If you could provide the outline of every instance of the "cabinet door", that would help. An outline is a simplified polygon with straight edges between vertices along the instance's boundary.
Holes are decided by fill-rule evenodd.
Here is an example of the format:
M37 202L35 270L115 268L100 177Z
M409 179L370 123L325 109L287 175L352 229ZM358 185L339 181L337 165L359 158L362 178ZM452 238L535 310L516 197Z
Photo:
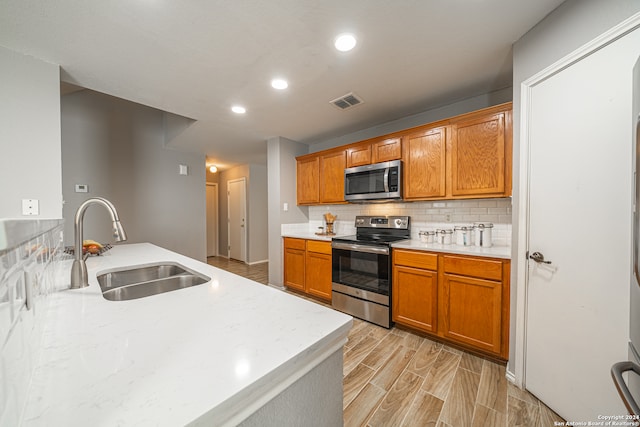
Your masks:
M427 332L436 332L437 324L437 272L409 267L394 265L393 272L392 307L392 317L395 322Z
M487 195L505 195L506 166L505 135L505 112L455 123L452 127L452 137L451 164L452 196Z
M319 186L319 157L312 157L303 159L297 161L297 168L296 172L297 182L297 205L320 203Z
M382 141L374 142L371 146L372 156L371 163L377 163L400 159L402 158L401 143L401 138L390 138Z
M305 291L305 240L301 239L284 238L284 284L289 287L302 291Z
M305 279L307 292L312 295L319 297L328 301L331 301L332 279L331 275L332 261L331 255L315 252L307 252L306 257Z
M450 274L443 274L440 313L440 332L444 337L501 356L502 308L502 282L487 280Z
M372 150L371 144L363 144L357 146L348 148L346 152L347 158L347 167L352 167L364 165L368 165L372 163Z
M346 155L345 151L341 151L320 155L320 203L344 203L344 170L346 166Z
M421 133L405 136L403 142L404 176L404 199L419 199L445 197L446 193L446 137L447 127L439 127Z

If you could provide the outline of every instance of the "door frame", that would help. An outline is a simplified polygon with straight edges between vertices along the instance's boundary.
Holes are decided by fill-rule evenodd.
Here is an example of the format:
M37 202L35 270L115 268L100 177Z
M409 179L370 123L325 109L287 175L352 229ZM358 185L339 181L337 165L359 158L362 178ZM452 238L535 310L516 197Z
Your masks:
M247 228L248 230L247 222L247 205L246 196L247 192L246 183L246 177L242 177L236 179L228 180L227 183L227 258L231 259L230 253L231 254L230 246L231 241L230 212L231 208L229 187L231 183L242 182L243 184L245 196L241 201L243 208L245 220L244 227L244 236L241 238L242 244L241 252L242 256L242 262L247 263L247 247L248 235Z
M215 216L214 226L215 232L215 252L213 256L218 256L219 254L219 219L219 187L218 183L211 183L207 182L205 187L212 187L215 189L214 193L216 209ZM208 208L206 212L207 222L207 247L209 243L208 234L208 229L209 217L210 213ZM209 255L208 246L207 248L207 258Z
M526 342L527 324L528 266L526 255L529 249L530 169L529 157L531 146L529 124L531 120L531 100L534 87L551 77L618 39L640 27L640 13L636 13L627 19L521 83L520 119L519 196L518 206L519 210L516 220L518 225L518 242L512 262L516 267L517 273L516 282L516 308L515 331L514 360L513 370L507 372L507 377L520 387L526 387Z

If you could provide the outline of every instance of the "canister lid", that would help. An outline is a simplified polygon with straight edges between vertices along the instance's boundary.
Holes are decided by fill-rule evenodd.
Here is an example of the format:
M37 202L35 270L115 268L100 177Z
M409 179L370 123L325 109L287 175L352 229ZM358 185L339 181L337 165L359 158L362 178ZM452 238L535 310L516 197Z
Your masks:
M474 222L474 227L477 228L493 228L493 223L488 223L476 222L475 224Z

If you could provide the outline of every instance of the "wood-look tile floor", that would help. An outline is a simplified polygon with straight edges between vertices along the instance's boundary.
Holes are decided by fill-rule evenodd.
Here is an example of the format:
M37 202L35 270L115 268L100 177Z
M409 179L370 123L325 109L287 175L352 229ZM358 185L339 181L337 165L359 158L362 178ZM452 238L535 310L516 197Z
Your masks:
M480 426L484 427L507 426L547 427L564 420L528 392L520 389L506 380L504 366L398 328L386 329L355 318L344 349L343 388L344 426L426 426L449 427ZM268 264L247 265L238 261L212 256L207 263L264 284L268 283Z
M208 264L233 273L250 279L266 285L268 282L268 262L250 265L243 262L218 256L216 257L208 257L207 262Z

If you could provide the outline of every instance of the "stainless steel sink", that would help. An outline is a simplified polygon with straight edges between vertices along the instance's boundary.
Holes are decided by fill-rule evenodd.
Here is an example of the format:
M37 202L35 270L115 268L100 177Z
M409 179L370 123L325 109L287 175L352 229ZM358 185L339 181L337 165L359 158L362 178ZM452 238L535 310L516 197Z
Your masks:
M211 280L209 277L193 271L181 265L173 263L156 264L130 268L109 272L96 276L104 298L111 301L121 301L135 299L172 291L205 283Z

